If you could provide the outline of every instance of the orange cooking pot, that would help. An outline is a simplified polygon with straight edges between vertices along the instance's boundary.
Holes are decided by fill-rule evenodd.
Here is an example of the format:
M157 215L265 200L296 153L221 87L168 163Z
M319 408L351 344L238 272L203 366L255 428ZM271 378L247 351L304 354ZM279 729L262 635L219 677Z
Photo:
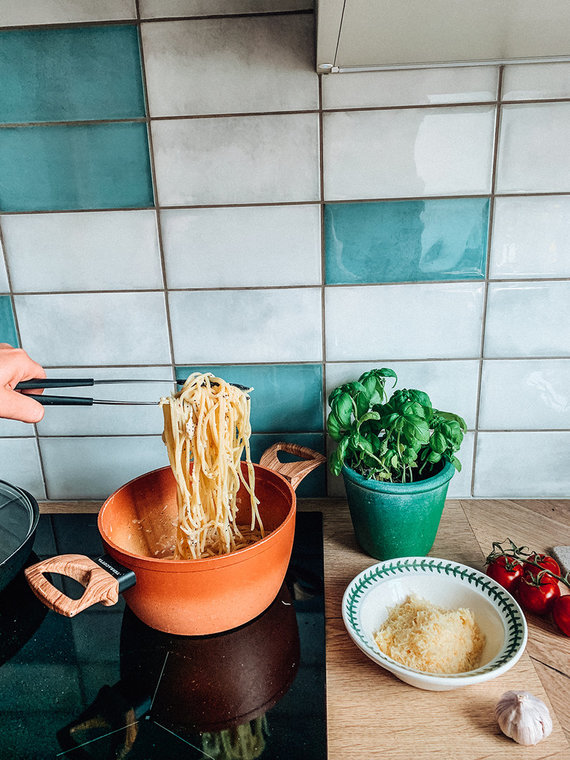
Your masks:
M60 555L40 562L26 569L26 577L33 591L49 608L69 617L98 602L108 606L117 603L119 593L124 593L126 603L141 620L151 627L164 632L183 635L204 635L229 630L250 621L265 610L276 596L284 579L293 546L296 506L295 488L306 475L325 461L324 455L294 444L278 443L265 451L255 468L255 492L259 502L258 510L266 532L265 537L253 544L229 554L193 560L177 560L160 557L173 545L177 518L176 484L170 467L159 469L136 478L120 488L105 501L98 516L98 526L107 555L94 560L81 555ZM53 586L45 573L57 573L74 578L86 588L80 599L72 599ZM249 496L243 485L238 492L238 524L249 524L251 514ZM283 463L278 458L279 450L293 454L303 460Z

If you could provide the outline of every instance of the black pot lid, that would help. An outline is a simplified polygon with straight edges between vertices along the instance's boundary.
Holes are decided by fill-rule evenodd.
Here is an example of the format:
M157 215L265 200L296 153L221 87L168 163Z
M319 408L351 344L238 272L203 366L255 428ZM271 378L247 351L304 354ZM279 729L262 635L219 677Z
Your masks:
M38 518L38 512L34 505L33 499L24 491L0 479L0 566L9 560L20 548L36 527Z

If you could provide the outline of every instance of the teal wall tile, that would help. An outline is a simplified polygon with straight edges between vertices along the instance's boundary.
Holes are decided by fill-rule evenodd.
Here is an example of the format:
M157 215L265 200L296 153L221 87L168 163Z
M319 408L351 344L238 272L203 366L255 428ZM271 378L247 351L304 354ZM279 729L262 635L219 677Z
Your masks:
M83 28L10 30L0 32L0 123L19 123L145 117L145 110L137 27L121 25Z
M251 456L252 461L258 463L264 451L275 443L280 442L299 444L325 454L325 435L320 433L277 434L252 434L250 441ZM301 498L316 497L326 497L326 466L325 462L303 479L296 489L297 496ZM281 462L299 461L298 457L279 452L279 458Z
M19 346L13 310L10 296L0 296L0 343L7 343L13 346Z
M326 284L398 282L467 279L484 279L485 273L489 208L488 198L452 198L444 199L327 204L325 210Z
M21 211L145 207L154 204L149 159L147 128L145 123L118 123L87 125L62 125L0 128L0 211Z
M177 379L185 379L192 372L211 372L227 381L255 388L251 393L251 421L252 431L256 433L274 432L323 431L323 411L322 366L315 364L299 364L297 365L241 365L177 367Z

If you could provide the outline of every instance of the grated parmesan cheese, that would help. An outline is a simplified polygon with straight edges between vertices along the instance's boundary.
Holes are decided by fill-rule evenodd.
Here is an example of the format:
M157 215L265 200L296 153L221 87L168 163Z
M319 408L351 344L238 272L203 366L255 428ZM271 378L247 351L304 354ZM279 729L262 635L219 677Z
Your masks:
M473 612L467 608L448 610L410 594L403 603L390 608L388 618L374 636L377 645L382 652L397 662L421 671L432 673L460 673L475 669L479 666L485 638L474 618Z

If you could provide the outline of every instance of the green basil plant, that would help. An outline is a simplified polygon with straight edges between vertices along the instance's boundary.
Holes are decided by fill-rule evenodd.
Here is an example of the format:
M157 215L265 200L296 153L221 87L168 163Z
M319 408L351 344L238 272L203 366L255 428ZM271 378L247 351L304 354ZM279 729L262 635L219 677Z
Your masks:
M426 392L410 389L395 390L389 399L384 387L388 378L393 378L396 386L397 376L392 369L382 368L363 373L358 380L334 388L328 399L330 410L327 420L327 432L338 445L329 458L329 469L335 475L340 475L344 463L367 479L394 482L413 482L428 478L440 471L445 461L450 461L459 472L461 465L455 454L460 448L466 428L465 422L459 415L434 409Z

